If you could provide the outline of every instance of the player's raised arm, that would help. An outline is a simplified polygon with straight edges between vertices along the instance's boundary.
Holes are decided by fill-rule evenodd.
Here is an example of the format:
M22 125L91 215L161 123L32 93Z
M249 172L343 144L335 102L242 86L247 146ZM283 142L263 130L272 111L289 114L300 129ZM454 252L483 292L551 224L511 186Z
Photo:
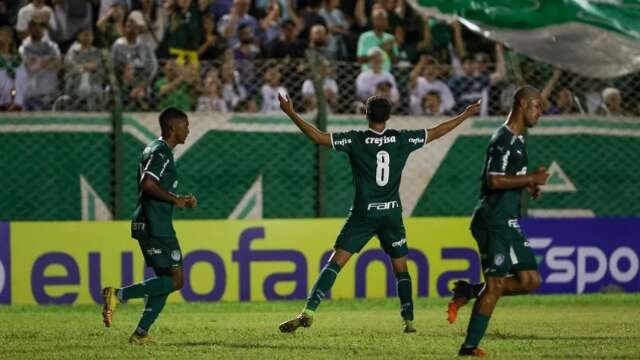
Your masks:
M331 136L327 133L320 131L314 126L305 121L300 115L296 113L290 100L287 95L283 96L278 93L278 98L280 103L280 107L283 111L297 126L300 130L316 144L331 147Z
M455 128L468 118L473 116L479 113L480 109L481 102L480 100L475 103L470 105L460 114L454 118L446 121L434 127L427 130L427 142L430 142L439 138L443 136Z

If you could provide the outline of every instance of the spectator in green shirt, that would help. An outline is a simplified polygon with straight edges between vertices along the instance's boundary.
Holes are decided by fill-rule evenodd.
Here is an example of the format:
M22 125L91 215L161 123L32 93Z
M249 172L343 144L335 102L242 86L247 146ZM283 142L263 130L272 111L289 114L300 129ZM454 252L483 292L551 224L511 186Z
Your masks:
M198 68L198 50L201 44L202 30L202 18L196 1L188 0L177 0L170 9L167 41L170 55L176 57L178 65L184 65L187 61Z
M366 64L369 62L369 50L375 47L379 47L384 50L383 55L383 71L391 71L391 65L397 61L398 49L394 36L391 34L384 32L388 25L388 19L387 12L381 8L375 8L372 13L372 22L373 30L362 33L359 38L357 50L358 62L362 64L362 69L366 70L370 67Z
M176 60L167 60L163 69L164 76L156 81L154 85L155 91L158 96L157 109L163 109L169 107L174 107L184 111L190 111L194 108L196 91L194 86L198 84L197 70L191 66L182 66L178 64Z

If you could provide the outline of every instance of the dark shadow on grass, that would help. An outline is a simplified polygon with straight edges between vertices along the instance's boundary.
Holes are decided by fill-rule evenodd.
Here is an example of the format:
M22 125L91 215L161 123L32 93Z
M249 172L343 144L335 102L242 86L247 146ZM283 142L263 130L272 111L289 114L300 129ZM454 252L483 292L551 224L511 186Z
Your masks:
M583 340L587 341L602 340L640 340L640 336L549 336L544 336L528 334L529 335L522 335L499 333L490 333L485 336L486 339L499 340L524 340L547 341L570 340Z
M213 346L217 346L229 348L244 349L248 350L253 349L283 349L298 350L302 349L307 350L315 350L324 351L330 349L326 346L295 345L281 344L265 344L255 343L247 344L212 340L210 341L194 341L180 342L164 343L161 345L172 346L185 346L190 347Z

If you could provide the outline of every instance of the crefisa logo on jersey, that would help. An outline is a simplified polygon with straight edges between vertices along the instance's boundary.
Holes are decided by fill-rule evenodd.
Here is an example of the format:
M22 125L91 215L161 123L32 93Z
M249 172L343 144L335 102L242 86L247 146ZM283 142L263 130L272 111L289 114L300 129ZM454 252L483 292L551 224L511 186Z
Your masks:
M415 145L420 144L421 144L425 142L425 139L423 138L409 138L408 142Z
M343 146L347 144L351 144L352 143L351 139L343 138L345 139L337 140L339 141L334 141L334 146L337 145Z
M384 144L391 143L396 143L396 138L395 136L391 136L387 137L388 136L383 136L381 137L367 137L365 140L365 144L371 144L376 145L380 147Z

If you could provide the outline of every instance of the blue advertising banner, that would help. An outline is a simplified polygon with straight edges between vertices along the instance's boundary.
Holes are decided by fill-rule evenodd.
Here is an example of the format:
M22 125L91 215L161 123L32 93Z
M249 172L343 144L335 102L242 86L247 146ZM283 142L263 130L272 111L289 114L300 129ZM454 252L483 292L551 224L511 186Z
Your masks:
M640 252L640 218L590 218L588 219L522 219L520 224L539 262L539 268L543 281L538 293L579 293L609 291L640 292L639 256Z
M11 294L10 277L11 273L10 254L10 225L6 222L0 222L0 304L8 304L11 300Z

